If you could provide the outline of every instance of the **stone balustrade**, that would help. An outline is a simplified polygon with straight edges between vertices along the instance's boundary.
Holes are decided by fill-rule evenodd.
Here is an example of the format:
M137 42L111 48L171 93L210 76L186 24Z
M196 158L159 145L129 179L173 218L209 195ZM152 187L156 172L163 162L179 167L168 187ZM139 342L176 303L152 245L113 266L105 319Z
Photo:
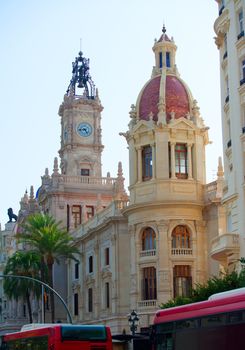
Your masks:
M138 309L143 308L155 308L157 305L157 300L144 300L142 301L138 301Z
M171 250L171 254L174 255L192 255L193 253L192 248L172 248Z
M140 256L141 258L145 257L149 257L157 255L156 254L156 249L153 249L149 250L145 250L140 252Z

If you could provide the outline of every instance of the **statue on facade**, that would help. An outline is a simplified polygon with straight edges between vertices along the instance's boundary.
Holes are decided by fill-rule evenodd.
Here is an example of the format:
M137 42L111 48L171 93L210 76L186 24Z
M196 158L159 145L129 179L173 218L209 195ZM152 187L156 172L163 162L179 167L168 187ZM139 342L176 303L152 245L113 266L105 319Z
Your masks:
M11 208L9 208L7 212L9 217L9 219L8 223L13 221L12 220L13 218L16 222L18 217L17 216L17 214L16 216L13 212L13 209Z

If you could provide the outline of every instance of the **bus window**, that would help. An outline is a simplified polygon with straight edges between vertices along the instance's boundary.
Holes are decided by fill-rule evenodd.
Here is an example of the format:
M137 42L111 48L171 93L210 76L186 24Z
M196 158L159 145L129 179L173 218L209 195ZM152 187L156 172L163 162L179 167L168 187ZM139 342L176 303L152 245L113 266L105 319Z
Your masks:
M174 323L163 323L156 326L156 332L157 334L162 333L168 333L172 331L173 329Z
M228 314L228 322L231 323L235 323L233 324L243 322L244 318L244 312L242 311L236 311L238 312L233 312Z
M67 325L65 326L61 326L61 333L62 341L71 340L98 340L105 341L107 337L106 332L106 328L103 326L89 326L85 325L81 327L82 326L71 325Z
M8 344L6 348L3 349L10 350L30 350L44 350L48 349L48 337L37 337L35 338L28 338L15 340L8 342Z
M201 327L211 327L225 325L226 321L226 315L224 314L220 314L222 315L211 315L207 317L203 317L201 320Z
M176 322L176 330L179 329L179 330L182 329L186 329L197 328L199 325L198 319L189 319L187 320L181 320Z

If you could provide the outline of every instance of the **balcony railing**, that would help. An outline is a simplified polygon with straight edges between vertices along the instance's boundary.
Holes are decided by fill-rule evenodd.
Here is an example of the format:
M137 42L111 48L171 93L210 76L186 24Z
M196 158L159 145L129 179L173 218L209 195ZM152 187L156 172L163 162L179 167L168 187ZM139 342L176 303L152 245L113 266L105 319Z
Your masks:
M149 250L145 250L140 252L140 256L141 258L144 257L148 257L155 256L156 254L156 249L153 249Z
M171 253L173 255L192 255L193 251L192 253L192 248L172 248Z
M142 301L138 301L138 308L155 308L157 304L157 301L155 300L144 300Z
M242 30L237 36L237 40L238 40L244 36L244 31Z
M80 183L88 185L102 185L107 186L105 185L111 186L115 184L116 180L116 178L107 177L103 177L99 178L90 176L63 176L63 179L64 183Z

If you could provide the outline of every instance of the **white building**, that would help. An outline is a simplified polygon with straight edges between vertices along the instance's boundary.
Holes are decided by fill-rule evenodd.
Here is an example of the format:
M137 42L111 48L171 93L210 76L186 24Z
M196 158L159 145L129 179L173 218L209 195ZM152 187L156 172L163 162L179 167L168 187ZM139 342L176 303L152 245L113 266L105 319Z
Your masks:
M222 117L223 149L225 184L223 189L222 206L220 214L220 224L219 235L213 243L211 254L212 257L217 260L225 267L232 267L241 257L245 257L245 159L245 49L244 22L245 0L217 0L219 9L219 15L214 24L214 28L216 35L215 41L219 50L220 58L221 105Z

